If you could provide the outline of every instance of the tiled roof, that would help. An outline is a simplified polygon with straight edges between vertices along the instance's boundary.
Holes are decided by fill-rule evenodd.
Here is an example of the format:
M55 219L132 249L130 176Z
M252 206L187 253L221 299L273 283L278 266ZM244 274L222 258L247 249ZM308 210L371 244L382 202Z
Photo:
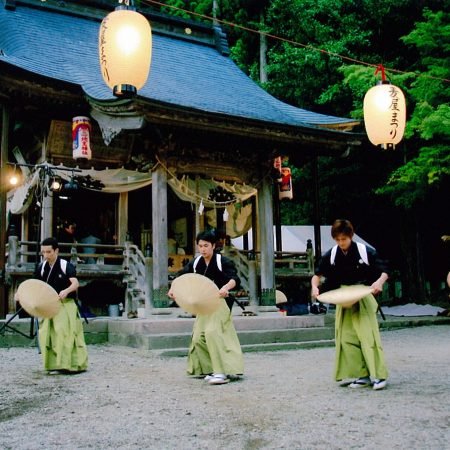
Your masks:
M328 126L342 124L355 124L354 120L319 114L291 106L271 96L239 69L230 58L221 54L214 46L158 32L153 32L153 53L150 74L146 84L137 94L142 98L185 109L279 124L306 127L317 125ZM98 44L99 20L71 14L66 14L46 8L34 8L18 2L13 10L0 7L0 61L49 78L79 85L89 97L99 102L115 101L114 97L103 81L100 70L98 56Z

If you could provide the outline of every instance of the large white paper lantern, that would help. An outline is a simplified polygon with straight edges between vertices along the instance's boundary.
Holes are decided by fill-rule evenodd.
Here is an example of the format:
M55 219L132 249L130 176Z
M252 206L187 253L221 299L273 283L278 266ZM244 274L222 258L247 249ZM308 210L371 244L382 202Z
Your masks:
M402 140L405 128L406 120L406 104L404 95L401 89L391 84L386 80L368 90L364 98L364 118L366 131L371 144L378 145L385 149L393 149Z
M125 6L118 6L116 10L107 15L101 23L99 35L99 54L101 71L105 83L112 89L115 96L123 98L128 98L136 95L137 91L143 87L147 80L150 68L152 48L152 38L150 24L144 16L135 11L133 7Z

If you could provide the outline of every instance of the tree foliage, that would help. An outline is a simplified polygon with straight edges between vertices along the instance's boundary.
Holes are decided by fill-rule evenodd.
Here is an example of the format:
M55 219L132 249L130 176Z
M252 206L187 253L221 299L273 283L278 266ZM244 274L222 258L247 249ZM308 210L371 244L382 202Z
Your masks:
M338 217L351 218L360 233L385 253L402 272L409 290L405 295L411 298L423 294L424 276L438 278L450 268L443 258L441 234L450 234L450 219L448 211L450 168L449 142L450 124L449 88L450 70L450 49L449 0L303 0L218 0L220 19L265 32L280 39L268 38L267 66L268 82L263 85L271 94L291 104L317 112L363 120L362 105L365 92L376 83L375 68L380 63L386 67L390 81L405 91L408 112L406 133L402 142L394 152L382 151L367 143L344 158L319 158L320 222L327 223ZM282 220L285 224L311 223L314 217L313 160L293 169L294 200L281 204ZM259 35L237 27L225 27L229 37L232 58L250 76L259 83ZM166 4L175 4L188 10L212 15L212 0L167 0ZM433 213L440 210L439 218Z

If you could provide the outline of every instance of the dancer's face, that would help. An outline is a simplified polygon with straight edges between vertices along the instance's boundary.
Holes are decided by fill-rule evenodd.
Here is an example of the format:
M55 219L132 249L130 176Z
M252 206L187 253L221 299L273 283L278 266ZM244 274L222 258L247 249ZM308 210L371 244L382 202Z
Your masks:
M345 252L346 250L347 252L352 242L352 238L347 235L343 234L339 234L335 237L334 241L335 240L341 250Z
M46 246L41 246L41 253L46 261L50 264L52 265L56 261L58 254L59 249L55 249L50 245Z
M210 260L212 256L214 251L215 245L208 241L200 240L199 240L198 244L197 244L199 252L204 258L207 262L208 261Z

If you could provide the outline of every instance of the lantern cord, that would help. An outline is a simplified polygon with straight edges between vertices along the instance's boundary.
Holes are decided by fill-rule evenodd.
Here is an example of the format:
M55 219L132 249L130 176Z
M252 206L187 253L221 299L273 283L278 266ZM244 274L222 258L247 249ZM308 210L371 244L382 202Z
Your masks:
M140 4L150 6L155 5L170 8L187 14L192 16L196 16L210 21L243 30L249 32L265 36L272 39L289 43L293 45L339 58L342 60L352 63L378 68L381 65L377 65L329 51L312 46L308 44L303 44L299 42L278 36L255 29L224 20L187 10L173 5L169 5L156 0L142 0ZM418 77L427 78L446 82L450 82L450 79L421 74L399 70L397 69L390 68L387 70L400 74L409 74Z
M376 69L375 74L374 72L375 77L380 71L381 73L381 78L383 82L386 81L385 69L383 65L381 64L379 64Z

